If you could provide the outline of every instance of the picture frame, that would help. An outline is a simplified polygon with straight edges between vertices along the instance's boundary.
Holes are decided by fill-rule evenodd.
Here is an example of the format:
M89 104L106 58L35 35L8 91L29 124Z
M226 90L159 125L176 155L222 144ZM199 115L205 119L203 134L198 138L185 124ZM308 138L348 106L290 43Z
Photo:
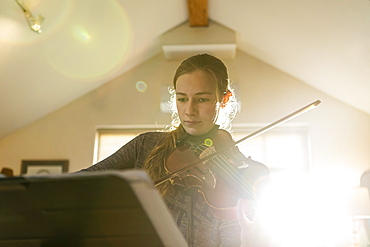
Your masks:
M67 173L69 168L69 160L22 160L21 165L21 174L24 175L55 175L65 173Z

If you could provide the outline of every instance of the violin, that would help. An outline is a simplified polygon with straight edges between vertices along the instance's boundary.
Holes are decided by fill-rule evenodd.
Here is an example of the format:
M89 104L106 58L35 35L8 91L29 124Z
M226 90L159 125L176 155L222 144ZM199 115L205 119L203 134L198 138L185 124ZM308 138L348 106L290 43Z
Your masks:
M214 156L206 161L201 162L200 165L191 168L177 176L170 179L171 184L180 186L186 190L197 187L197 191L202 194L205 201L210 207L212 213L219 218L235 218L235 207L239 198L242 197L256 202L256 190L254 186L260 177L268 176L268 171L266 167L260 163L253 161L250 157L246 159L236 146L234 146L221 154ZM222 148L235 144L229 132L216 128L202 138L187 138L169 155L165 164L165 168L169 174L176 172L184 167L188 164L196 162Z
M260 163L244 156L239 150L236 145L263 133L317 106L320 102L319 100L298 110L275 122L243 138L236 142L231 137L230 133L215 126L211 131L204 135L200 136L191 136L187 134L177 142L177 147L170 153L165 164L165 169L169 175L155 182L156 186L170 180L171 184L180 186L187 190L191 188L196 188L198 192L202 194L205 201L209 206L214 216L223 219L236 219L236 206L240 197L248 200L254 204L258 199L260 187L265 183L269 173L267 167Z

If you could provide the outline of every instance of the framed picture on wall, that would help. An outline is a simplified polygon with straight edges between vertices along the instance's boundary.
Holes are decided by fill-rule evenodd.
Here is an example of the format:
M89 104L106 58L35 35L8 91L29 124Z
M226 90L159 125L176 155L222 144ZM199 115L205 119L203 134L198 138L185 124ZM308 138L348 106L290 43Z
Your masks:
M58 174L67 173L68 171L69 165L69 161L67 160L22 160L21 167L21 174L24 175L54 175Z

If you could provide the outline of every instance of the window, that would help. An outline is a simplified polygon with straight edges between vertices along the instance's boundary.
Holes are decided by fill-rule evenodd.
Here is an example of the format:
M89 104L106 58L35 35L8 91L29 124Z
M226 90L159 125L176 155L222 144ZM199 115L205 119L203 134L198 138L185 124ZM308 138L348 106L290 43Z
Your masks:
M272 173L286 171L309 170L310 162L308 130L308 126L288 126L284 125L270 130L258 136L240 143L238 146L240 150L246 157L251 156L251 158L268 166ZM239 126L233 128L233 132L232 134L235 141L237 141L265 126L257 126L253 127L249 126Z
M240 143L238 146L240 150L246 157L251 156L252 159L262 163L269 167L271 173L286 171L308 170L310 163L308 128L307 126L289 126L285 125L282 127L277 127L258 136ZM150 126L126 126L98 128L96 138L94 157L94 163L99 161L109 156L119 149L119 148L139 134L144 132L161 130L164 126ZM257 125L255 126L247 125L234 126L232 135L235 141L237 141L265 126Z
M164 128L164 126L156 126L152 125L146 126L137 125L133 126L111 126L98 127L95 140L95 146L93 162L95 163L101 161L115 152L121 147L125 144L131 140L136 136L142 133L150 131L156 131L160 130Z

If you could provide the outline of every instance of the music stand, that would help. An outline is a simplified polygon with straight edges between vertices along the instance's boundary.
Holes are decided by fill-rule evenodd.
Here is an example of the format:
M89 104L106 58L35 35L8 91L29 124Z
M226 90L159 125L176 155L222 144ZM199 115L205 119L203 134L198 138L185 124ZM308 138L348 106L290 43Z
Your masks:
M120 246L187 246L186 242L179 230L165 204L145 172L134 170L127 171L85 172L72 174L16 177L0 179L0 246L28 246L32 247L51 246L83 246L94 247L109 246L113 247Z

